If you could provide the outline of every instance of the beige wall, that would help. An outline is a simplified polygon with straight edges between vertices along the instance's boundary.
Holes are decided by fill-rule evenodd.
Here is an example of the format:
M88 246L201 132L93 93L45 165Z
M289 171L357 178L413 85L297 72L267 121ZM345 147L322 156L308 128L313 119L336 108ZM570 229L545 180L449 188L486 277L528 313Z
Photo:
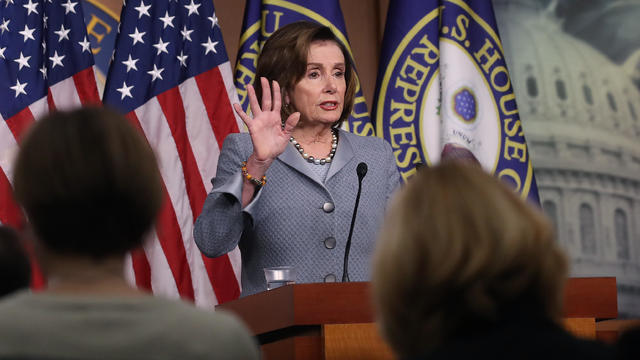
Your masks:
M371 112L372 102L378 68L379 56L388 4L390 0L340 0L342 10L356 65L361 81L361 86ZM231 64L235 65L236 58L246 0L214 0L214 4ZM91 1L101 3L110 9L116 14L120 15L122 0L95 0Z

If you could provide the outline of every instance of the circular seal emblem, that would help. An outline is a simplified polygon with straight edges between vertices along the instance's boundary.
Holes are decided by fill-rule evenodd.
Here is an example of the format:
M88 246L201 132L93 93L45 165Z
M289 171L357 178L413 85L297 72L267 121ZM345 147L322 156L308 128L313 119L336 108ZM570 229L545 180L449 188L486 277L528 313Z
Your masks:
M462 159L479 163L485 170L511 182L518 191L527 196L534 180L513 91L503 55L502 45L494 28L465 2L458 0L447 0L442 7L433 9L406 29L389 58L380 84L376 112L376 133L391 143L403 178L407 180L415 171L415 164L422 163L432 165L449 158Z

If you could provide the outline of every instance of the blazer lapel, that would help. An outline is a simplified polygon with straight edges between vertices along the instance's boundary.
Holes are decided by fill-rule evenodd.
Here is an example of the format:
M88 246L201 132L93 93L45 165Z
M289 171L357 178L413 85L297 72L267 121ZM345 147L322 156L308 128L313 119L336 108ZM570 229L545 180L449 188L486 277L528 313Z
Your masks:
M348 134L344 131L340 130L339 135L338 146L330 168L325 181L328 183L329 179L340 171L354 156L353 148L349 141Z
M284 151L278 157L278 159L296 170L309 178L320 185L324 187L324 185L316 178L315 174L310 171L307 166L306 161L299 153L292 143L288 143Z
M348 138L344 131L340 130L338 145L336 152L329 169L325 182L328 182L330 178L339 172L354 156L353 148ZM290 142L286 147L283 153L278 156L278 159L320 185L324 187L324 185L308 168L306 162L295 147Z

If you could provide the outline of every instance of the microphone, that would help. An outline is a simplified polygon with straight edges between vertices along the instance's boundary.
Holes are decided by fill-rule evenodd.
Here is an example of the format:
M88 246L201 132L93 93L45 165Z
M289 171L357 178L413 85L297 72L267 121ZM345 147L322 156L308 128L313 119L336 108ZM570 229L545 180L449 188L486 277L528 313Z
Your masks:
M367 164L361 161L357 166L356 171L358 178L358 187L353 214L352 216L350 228L345 250L343 270L342 282L349 282L348 267L349 255L351 244L352 235L354 227L361 191L362 181L366 174L368 169Z

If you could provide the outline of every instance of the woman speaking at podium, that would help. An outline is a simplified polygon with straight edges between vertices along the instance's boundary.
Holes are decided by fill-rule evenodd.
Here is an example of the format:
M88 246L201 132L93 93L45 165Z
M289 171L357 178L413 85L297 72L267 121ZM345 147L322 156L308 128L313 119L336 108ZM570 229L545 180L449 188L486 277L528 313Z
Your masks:
M245 113L237 103L233 106L248 128L248 133L230 134L224 141L212 190L195 225L195 241L202 252L209 257L221 256L239 245L242 256L242 296L266 290L266 283L263 269L276 266L294 266L296 273L296 282L334 282L345 278L351 281L369 281L369 264L377 233L389 196L399 184L399 176L390 144L379 138L358 136L339 129L349 115L353 105L357 82L348 52L328 27L309 22L296 22L279 29L265 43L257 64L256 78L261 83L248 87L252 117ZM349 248L347 243L358 192L360 196ZM348 272L344 270L346 250L348 254Z

